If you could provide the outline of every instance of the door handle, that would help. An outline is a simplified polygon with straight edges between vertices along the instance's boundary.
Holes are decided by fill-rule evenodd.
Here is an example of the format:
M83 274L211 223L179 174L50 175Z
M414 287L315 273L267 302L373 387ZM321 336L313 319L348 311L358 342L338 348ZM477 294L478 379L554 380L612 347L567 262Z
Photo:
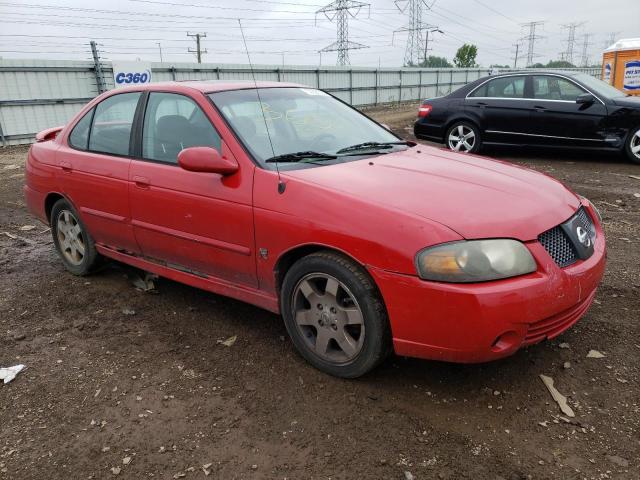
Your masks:
M60 165L61 169L65 172L70 173L72 170L72 166L70 162L62 161L61 160Z
M486 107L488 104L484 102L476 102L476 104L474 105L481 107Z
M540 106L534 106L534 109L539 112L542 112L547 111L546 107Z
M132 178L137 187L142 188L147 188L150 186L150 182L148 178L140 176L134 175L133 178Z

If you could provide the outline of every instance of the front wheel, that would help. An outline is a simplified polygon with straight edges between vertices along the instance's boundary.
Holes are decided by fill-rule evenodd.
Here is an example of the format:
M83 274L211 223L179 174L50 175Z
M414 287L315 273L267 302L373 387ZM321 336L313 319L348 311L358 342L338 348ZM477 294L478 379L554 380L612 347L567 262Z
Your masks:
M473 124L466 122L455 122L449 129L446 134L445 139L448 148L454 151L465 153L475 153L479 151L481 144L481 139L479 130Z
M640 164L640 126L630 131L629 137L625 143L625 151L628 157L632 162Z
M391 336L385 307L375 285L365 270L349 259L333 252L326 251L311 254L295 263L286 274L281 291L281 305L286 328L297 350L307 361L320 370L331 375L344 378L355 378L363 375L381 363L390 351Z

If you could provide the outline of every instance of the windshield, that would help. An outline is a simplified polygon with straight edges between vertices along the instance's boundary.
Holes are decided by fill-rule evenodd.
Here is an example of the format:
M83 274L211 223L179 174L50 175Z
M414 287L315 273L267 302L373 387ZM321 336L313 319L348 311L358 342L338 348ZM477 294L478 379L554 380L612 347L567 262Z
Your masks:
M326 158L308 158L314 165L340 162L354 159L353 150L348 157L339 151L364 142L382 143L399 142L397 137L357 111L320 90L303 88L263 88L259 91L264 114L260 110L256 89L237 90L212 93L210 97L247 148L264 168L272 168L273 164L266 161L275 157L300 152L314 152L326 154ZM356 148L359 155L386 153L391 150L407 148L403 145L387 146L383 153L373 146ZM280 165L280 168L299 168L304 164L298 163L294 165ZM329 158L337 154L338 158Z
M626 97L626 94L601 80L586 74L578 74L574 76L578 80L594 93L597 95L612 99L615 98Z

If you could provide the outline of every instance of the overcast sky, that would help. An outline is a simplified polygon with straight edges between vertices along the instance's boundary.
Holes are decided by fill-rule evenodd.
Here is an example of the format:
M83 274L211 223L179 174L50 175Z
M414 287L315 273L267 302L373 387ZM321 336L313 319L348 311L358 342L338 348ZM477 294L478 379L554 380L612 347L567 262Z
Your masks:
M186 50L196 44L186 33L207 33L201 44L209 51L203 57L203 62L220 63L247 63L237 21L241 17L254 64L274 64L335 65L336 53L317 53L320 49L336 41L336 25L322 15L314 13L325 4L320 0L165 0L111 0L107 2L91 0L0 0L0 57L8 58L90 59L88 41L93 38L99 43L102 57L108 60L160 60L159 42L164 62L192 62L196 57ZM542 37L535 44L536 60L545 63L559 58L561 51L566 50L567 30L561 25L572 22L585 22L576 32L574 63L580 63L584 34L590 34L588 52L591 63L599 63L602 49L612 34L618 38L640 37L640 0L628 0L603 2L599 0L538 0L534 2L507 0L437 0L432 8L424 11L424 21L437 27L445 33L433 33L430 54L452 58L460 45L465 42L478 45L478 62L485 67L491 64L513 64L514 46L527 32L520 24L532 21L546 22L535 32ZM349 20L349 39L370 47L350 52L351 65L358 66L397 67L403 63L407 33L392 33L407 24L409 18L397 9L393 0L370 0L371 6L351 11L356 17ZM521 40L519 67L523 66L527 43Z

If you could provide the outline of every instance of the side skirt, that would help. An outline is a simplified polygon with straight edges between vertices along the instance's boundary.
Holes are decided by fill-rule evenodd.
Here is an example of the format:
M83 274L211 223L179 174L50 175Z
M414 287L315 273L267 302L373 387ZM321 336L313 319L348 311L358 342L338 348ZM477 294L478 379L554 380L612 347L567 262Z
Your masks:
M124 253L102 245L96 245L97 251L104 256L178 282L255 305L279 315L279 303L276 297L259 290L233 284L217 278L199 274L195 274L175 269L149 260L144 258Z

